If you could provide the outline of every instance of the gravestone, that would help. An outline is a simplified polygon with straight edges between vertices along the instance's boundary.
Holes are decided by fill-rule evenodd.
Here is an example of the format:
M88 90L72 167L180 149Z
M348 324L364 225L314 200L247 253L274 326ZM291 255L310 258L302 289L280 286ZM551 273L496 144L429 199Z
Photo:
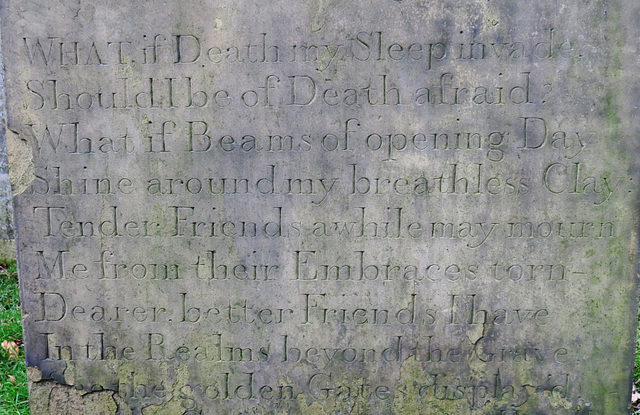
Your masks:
M13 222L13 213L11 184L8 163L6 137L6 121L0 122L0 257L6 261L9 258L15 261L15 250ZM0 74L0 119L6 120L6 113L4 95L1 85L4 85L3 74ZM2 65L1 49L0 51L0 65Z
M631 0L557 2L378 0L372 3L325 0L306 2L11 0L1 4L10 139L32 150L31 182L15 199L26 352L33 414L622 414L628 412L636 319L637 151L638 88L633 75L638 64L638 3Z

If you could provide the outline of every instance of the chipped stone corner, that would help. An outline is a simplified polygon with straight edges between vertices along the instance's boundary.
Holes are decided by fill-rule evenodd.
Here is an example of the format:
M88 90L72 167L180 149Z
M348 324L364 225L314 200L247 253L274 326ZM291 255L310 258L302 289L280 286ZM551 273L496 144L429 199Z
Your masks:
M7 152L9 156L9 172L11 187L14 195L18 195L24 192L35 178L34 172L33 151L29 143L20 137L18 133L8 128L6 129L6 140Z
M3 197L0 203L4 203L4 194L8 195L10 205L11 194L16 195L21 194L35 178L34 171L33 151L30 144L13 129L11 127L6 109L5 78L3 69L0 69L0 196ZM0 46L0 68L4 68L2 51ZM2 39L0 34L0 44Z
M27 367L27 374L29 382L30 408L32 415L129 415L133 413L116 391L106 390L89 392L77 389L73 386L59 383L54 380L43 380L41 371L36 367Z

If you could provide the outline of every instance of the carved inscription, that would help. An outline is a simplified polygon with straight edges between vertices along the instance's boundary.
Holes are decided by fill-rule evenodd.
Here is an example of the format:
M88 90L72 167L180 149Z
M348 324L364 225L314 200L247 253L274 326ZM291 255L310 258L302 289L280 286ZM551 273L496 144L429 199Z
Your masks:
M536 10L502 1L464 6L450 1L423 2L407 0L368 5L322 1L315 5L206 4L199 11L172 1L162 13L152 4L122 5L121 10L94 2L79 10L44 6L54 23L25 24L35 18L35 6L16 1L2 11L21 28L6 36L9 126L33 151L33 181L16 199L28 364L39 368L44 376L85 391L114 390L134 413L218 414L281 413L386 413L561 414L614 413L621 403L593 388L603 371L604 355L622 369L625 356L613 348L628 341L622 311L634 285L631 278L637 180L631 144L611 72L620 51L609 26L597 31L599 15L591 6L562 5L575 24L558 17L555 2L543 0Z

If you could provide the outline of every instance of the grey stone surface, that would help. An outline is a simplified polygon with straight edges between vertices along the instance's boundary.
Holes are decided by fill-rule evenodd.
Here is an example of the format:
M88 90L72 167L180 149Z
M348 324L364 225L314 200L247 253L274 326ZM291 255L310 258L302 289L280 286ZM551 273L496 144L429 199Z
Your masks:
M638 5L636 1L398 1L352 2L329 0L306 2L10 0L1 4L10 145L32 154L23 164L25 188L15 199L26 346L34 413L245 414L624 414L628 409L636 317L637 188L638 50Z
M12 196L10 175L9 172L8 155L6 137L6 116L4 86L4 73L0 69L0 258L5 259L10 258L15 259L15 248L13 242L14 237ZM0 68L2 68L2 54L0 48Z

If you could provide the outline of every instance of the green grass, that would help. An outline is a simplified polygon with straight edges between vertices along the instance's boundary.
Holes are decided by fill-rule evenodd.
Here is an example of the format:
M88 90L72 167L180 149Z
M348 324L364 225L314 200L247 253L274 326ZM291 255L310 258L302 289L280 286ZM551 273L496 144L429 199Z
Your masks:
M638 329L636 339L635 363L634 370L633 378L634 386L634 390L640 391L640 313L639 311L638 320ZM632 415L640 415L640 402L636 400L635 402L632 402ZM632 395L632 401L634 398Z
M637 389L640 389L640 314L639 312L638 321L638 333L636 341L635 363L634 372L634 383Z
M12 358L6 350L0 347L0 415L22 415L29 414L26 369L24 359L24 351L20 345L18 358ZM22 335L21 317L17 273L15 263L8 264L0 262L0 343L6 340L16 342L21 345ZM10 376L16 379L14 381Z

